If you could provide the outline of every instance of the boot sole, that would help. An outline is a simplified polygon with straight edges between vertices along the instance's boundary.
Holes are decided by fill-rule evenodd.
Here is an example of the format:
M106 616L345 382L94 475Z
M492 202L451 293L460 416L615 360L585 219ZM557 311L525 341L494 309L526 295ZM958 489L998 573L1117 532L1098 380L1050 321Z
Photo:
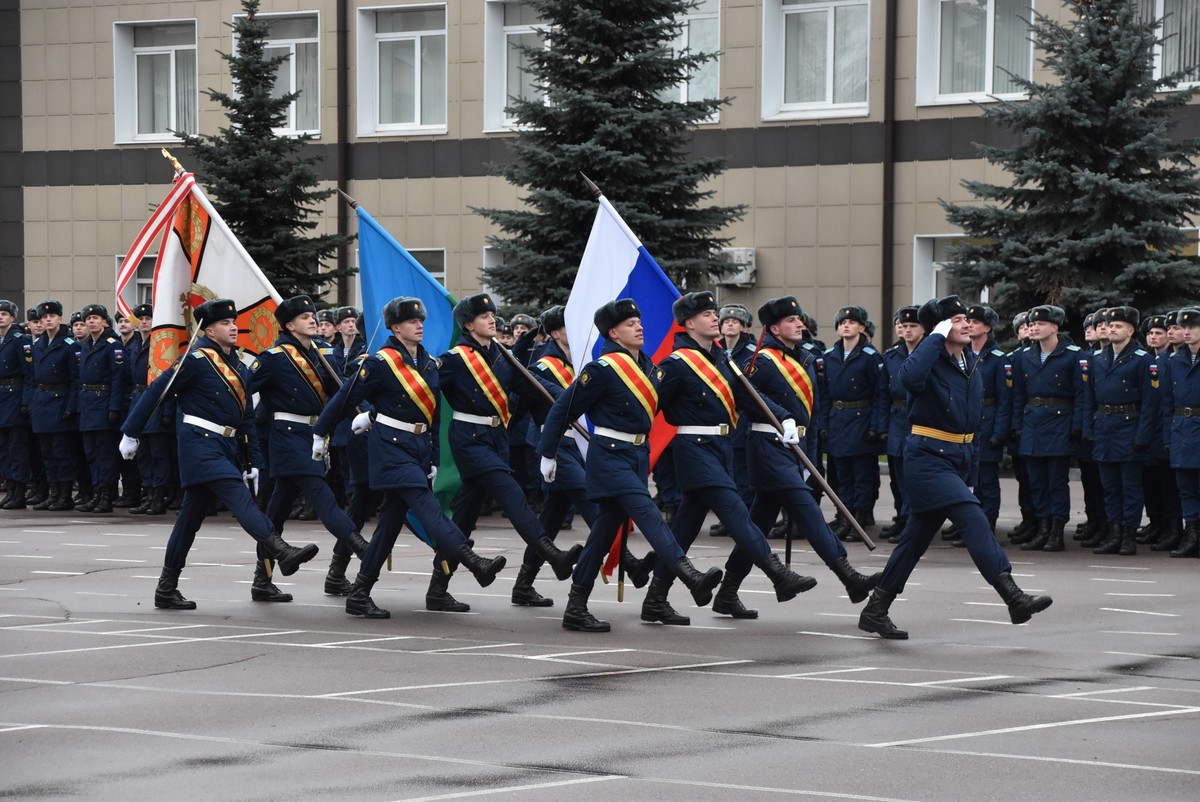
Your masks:
M190 601L184 604L179 604L172 602L161 602L156 599L155 602L155 607L159 609L188 610L192 610L196 609L196 604Z
M297 572L301 565L313 559L317 554L319 550L318 546L314 544L308 544L300 549L299 553L293 560L285 562L281 561L277 564L282 575L289 576Z
M1048 597L1043 597L1045 601L1036 605L1026 613L1018 614L1010 610L1010 620L1015 625L1023 624L1031 620L1032 616L1048 608L1054 601Z
M373 613L347 609L346 612L350 615L356 617L361 617L371 619L389 619L391 616L389 611L385 610L379 610Z
M252 601L259 602L267 602L284 603L293 601L293 596L287 593L266 595L252 593Z
M649 623L661 623L668 626L690 626L690 618L682 616L674 619L668 619L664 617L659 617L643 614L640 617L642 621Z
M908 634L906 631L898 630L885 631L870 624L866 624L860 620L858 627L861 630L869 633L878 634L882 639L908 640Z
M757 610L728 608L714 601L712 611L717 614L728 615L735 619L742 620L751 620L756 619L760 616Z
M792 599L801 593L806 592L817 586L817 579L810 577L802 577L802 581L796 585L784 591L776 590L777 602L784 602Z
M599 625L595 626L570 623L563 621L562 626L565 630L572 631L594 633L607 633L611 631L611 627L607 622L603 622Z

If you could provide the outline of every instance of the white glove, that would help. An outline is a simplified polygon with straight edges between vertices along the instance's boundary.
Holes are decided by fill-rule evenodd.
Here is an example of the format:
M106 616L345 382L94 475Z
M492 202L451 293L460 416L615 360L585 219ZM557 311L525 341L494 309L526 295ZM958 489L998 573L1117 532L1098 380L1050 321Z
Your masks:
M557 460L552 458L541 457L540 464L540 471L543 478L547 484L553 483L555 479L557 470Z
M372 422L369 412L362 412L355 416L352 422L352 430L354 434L362 434L366 432L371 428Z
M782 421L783 432L782 435L782 442L786 444L799 444L798 428L794 419L789 418Z
M934 328L933 333L942 335L943 337L947 336L953 327L953 323L949 318L938 323Z
M242 474L243 480L247 487L256 496L259 490L259 472L256 467L252 467Z
M130 460L134 458L139 447L139 440L124 434L119 444L119 451L123 459Z
M438 471L438 466L432 464L430 470L428 474L428 479L432 485L436 480L437 475Z
M325 438L319 435L314 434L312 438L312 460L319 462L324 460L327 452L327 448Z

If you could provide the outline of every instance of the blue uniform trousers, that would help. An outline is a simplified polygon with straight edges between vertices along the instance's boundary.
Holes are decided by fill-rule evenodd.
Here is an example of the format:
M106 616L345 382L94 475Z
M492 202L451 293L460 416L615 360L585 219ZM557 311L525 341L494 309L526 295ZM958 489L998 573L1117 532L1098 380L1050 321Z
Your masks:
M985 516L993 524L998 519L1001 503L999 462L981 461L978 466L978 473L974 490L974 494L979 500Z
M1143 506L1143 462L1099 462L1098 465L1103 486L1106 517L1107 522L1136 527L1140 526Z
M1182 516L1186 522L1200 520L1200 469L1176 468L1175 474L1181 502Z
M296 500L301 494L310 501L316 514L323 525L337 540L333 552L336 556L345 556L351 553L346 541L349 535L357 531L353 522L338 506L332 490L324 477L308 475L276 477L273 492L267 506L266 513L277 533L282 533L288 517Z
M509 472L501 470L493 470L464 479L458 499L459 503L453 515L454 524L467 536L474 530L483 501L488 495L497 502L516 531L528 545L522 561L528 565L538 554L534 546L545 533L542 525L526 501L524 491ZM436 558L435 565L440 564L440 558Z
M1147 516L1153 520L1178 520L1182 517L1178 486L1175 479L1174 471L1170 466L1169 460L1163 459L1144 464L1143 472L1143 491Z
M732 554L730 560L737 564L764 565L771 554L771 549L762 530L752 522L749 511L736 491L726 487L712 486L692 489L684 492L683 499L671 528L675 538L685 554L694 541L709 511L714 512L736 544L733 552L741 552L735 561ZM670 582L674 576L674 563L660 564L656 562L655 576Z
M889 489L893 498L893 505L897 515L907 516L909 511L904 491L903 478L903 468L904 460L902 456L894 456L889 454L886 459L889 471Z
M165 433L143 433L135 459L141 478L142 486L149 488L159 488L169 485L170 473L171 442L175 439L170 435Z
M561 529L572 507L582 516L589 529L595 521L596 513L595 503L588 500L584 489L563 492L563 491L547 493L539 519L547 536L553 540Z
M1029 485L1028 469L1025 459L1012 452L1011 456L1014 474L1018 484L1018 507L1023 518L1030 517L1035 517L1032 495Z
M830 461L835 465L837 484L835 488L843 502L852 512L873 509L879 494L880 480L878 457L874 454L863 454L846 457L830 457Z
M360 569L364 576L377 578L382 567L410 513L416 519L435 546L435 566L440 566L441 559L445 558L453 567L457 563L451 559L467 540L463 532L446 517L432 491L427 488L409 487L383 490L383 504L374 534L363 557Z
M1024 456L1023 460L1026 466L1034 515L1038 518L1066 522L1070 519L1069 469L1071 457L1067 456L1043 457Z
M75 480L74 443L77 433L68 430L61 431L38 433L37 436L44 465L47 481L65 483Z
M908 578L947 518L956 526L973 561L983 577L989 584L994 583L1000 574L1011 572L1011 563L997 543L982 509L978 503L962 502L937 510L911 514L899 542L889 559L877 587L895 593L902 593Z
M0 428L0 460L3 464L3 478L10 481L28 483L31 478L31 472L29 438L29 428L23 424L9 427Z
M825 520L822 511L810 490L806 488L788 488L775 490L759 490L751 510L751 517L758 529L766 531L773 524L781 507L786 510L791 523L798 526L812 549L828 567L847 555L844 545L838 540ZM730 573L735 570L735 566L729 564Z
M1081 483L1083 489L1085 513L1088 520L1097 521L1105 521L1107 516L1104 489L1099 466L1094 460L1079 459Z
M250 492L242 481L231 478L224 478L185 487L183 500L174 526L168 540L164 564L165 568L180 569L185 567L187 556L214 498L221 501L247 533L259 543L268 540L272 533L272 526L270 521L255 504Z
M629 494L597 500L597 513L583 549L576 563L572 577L573 584L589 589L593 587L598 573L621 527L630 519L647 540L657 555L656 572L664 563L672 569L684 553L672 532L665 524L658 509L647 495Z
M378 507L380 495L379 491L372 491L367 484L358 484L351 486L346 512L355 527L355 531L361 532L371 514Z

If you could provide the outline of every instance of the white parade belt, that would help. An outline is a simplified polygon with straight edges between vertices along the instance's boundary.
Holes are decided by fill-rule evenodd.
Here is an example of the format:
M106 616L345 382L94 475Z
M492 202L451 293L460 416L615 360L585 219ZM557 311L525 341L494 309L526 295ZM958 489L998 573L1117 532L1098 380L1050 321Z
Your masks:
M501 426L501 421L499 416L487 416L475 415L457 411L454 411L452 416L454 420L495 428Z
M309 416L283 412L274 412L273 419L279 421L284 421L312 426L317 420L318 415Z
M720 424L711 426L689 425L682 425L677 427L677 434L684 435L713 436L725 436L731 433L732 427L728 424Z
M375 418L375 422L394 429L419 435L428 431L429 427L423 423L412 423L393 418L382 414L376 413Z
M647 435L643 433L628 433L600 426L594 426L594 434L600 436L637 445L641 445L645 442Z
M767 423L751 423L751 431L779 436L781 436L781 432L771 424ZM797 433L798 437L803 438L806 433L806 427L797 427Z
M195 426L206 430L227 438L231 438L235 436L237 432L237 427L222 426L200 417L185 414L181 417L183 423Z

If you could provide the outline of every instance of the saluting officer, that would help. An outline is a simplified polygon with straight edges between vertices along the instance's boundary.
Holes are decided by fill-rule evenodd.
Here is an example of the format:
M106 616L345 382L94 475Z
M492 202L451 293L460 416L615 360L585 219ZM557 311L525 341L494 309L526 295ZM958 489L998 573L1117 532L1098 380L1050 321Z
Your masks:
M883 366L876 392L881 396L873 410L879 417L869 425L877 441L882 439L886 447L890 489L892 493L896 515L891 526L882 530L880 534L892 542L898 542L908 516L908 506L903 487L903 455L904 443L910 428L907 417L908 396L898 378L899 369L925 334L917 318L918 307L909 305L899 308L894 315L893 320L898 341L883 354Z
M1182 511L1177 480L1171 464L1163 429L1157 426L1153 428L1149 451L1149 458L1144 472L1143 486L1149 523L1139 531L1138 543L1147 543L1152 551L1172 551L1178 547L1182 538ZM1154 359L1161 383L1166 370L1166 361L1171 353L1168 347L1165 314L1156 314L1145 317L1142 328L1146 349ZM1172 411L1164 409L1163 413L1169 417Z
M979 359L977 368L983 387L983 407L975 440L979 458L978 478L974 486L974 492L994 533L1000 509L1001 499L999 470L1008 436L1011 411L1012 366L1006 353L999 348L992 333L999 322L998 314L990 307L983 305L972 305L967 309L968 333L971 339L970 349Z
M33 367L34 377L29 402L34 433L38 439L51 493L42 503L34 505L33 509L56 512L70 510L74 507L72 496L75 472L74 457L74 441L77 435L74 424L79 402L79 371L76 341L62 324L63 305L55 299L40 302L37 309L44 333L33 343Z
M1200 557L1200 373L1197 356L1200 351L1200 309L1187 308L1175 312L1175 321L1182 331L1180 347L1163 363L1165 370L1162 379L1163 398L1161 404L1164 421L1164 434L1169 450L1171 465L1175 470L1184 521L1184 535L1178 547L1170 552L1172 558Z
M79 354L80 399L79 404L79 426L87 462L90 467L94 493L92 501L75 509L95 513L111 513L118 479L117 453L118 433L127 394L128 375L123 345L109 325L108 311L102 304L91 304L80 310L87 330Z
M214 499L221 501L250 536L263 545L284 576L291 575L319 552L313 543L297 549L284 541L255 504L249 487L256 486L262 457L254 431L254 407L252 395L248 390L249 371L242 363L236 346L238 334L237 307L233 300L215 299L199 305L193 315L203 332L192 348L148 387L122 426L121 455L132 460L138 449L138 438L169 385L182 415L177 427L180 456L180 479L185 496L167 544L163 570L155 591L155 607L166 609L195 609L196 605L178 592L178 580L195 537Z
M172 397L163 402L143 427L140 444L135 460L140 475L144 493L142 503L128 510L132 514L165 515L171 472L172 433L163 420L174 416L175 402ZM139 304L131 310L138 321L132 347L128 351L128 363L130 368L131 410L148 388L150 360L153 308L151 304Z
M974 432L979 428L984 385L976 371L978 359L969 349L967 310L956 295L928 301L919 309L919 318L928 335L901 367L900 380L910 394L909 418L913 429L906 443L906 480L911 508L910 519L868 603L860 615L859 628L888 639L907 639L908 633L897 628L887 613L897 594L903 592L907 579L947 517L956 525L976 567L1006 603L1013 624L1023 623L1052 604L1051 597L1026 595L1012 579L1010 563L994 537L979 502L969 487L975 482Z
M19 309L12 301L0 300L0 460L3 464L2 474L6 482L7 494L0 503L0 509L19 510L26 508L26 492L31 479L30 470L28 424L29 411L28 396L33 384L32 355L32 340L16 326Z
M340 420L353 415L352 430L367 443L371 489L382 493L384 500L378 523L346 602L346 613L369 618L389 618L390 612L378 607L369 595L409 513L419 522L430 544L442 558L460 560L484 587L490 585L507 560L502 556L486 560L472 551L463 532L445 516L430 487L440 460L439 362L421 346L427 310L419 298L401 297L390 300L382 309L383 323L393 334L378 352L364 361L353 379L345 383L323 410L313 431L313 458L323 457L324 440ZM370 404L371 410L353 414L360 404Z
M337 540L325 581L325 594L343 596L351 591L345 572L352 554L361 557L367 546L351 519L341 510L325 477L324 461L313 461L314 424L329 398L337 391L336 381L319 361L314 343L317 332L314 303L308 295L300 295L285 300L276 307L275 316L281 330L275 345L259 355L250 368L249 392L259 396L261 405L270 415L270 476L276 482L266 512L276 532L282 532L293 505L300 496L307 499L324 526ZM250 597L256 601L286 602L292 600L291 594L282 593L270 580L264 561L271 557L260 543Z
M702 575L688 559L651 500L648 489L650 448L647 437L658 409L657 370L643 349L644 337L640 310L631 298L608 302L595 312L594 323L604 340L601 357L587 364L567 391L558 398L546 419L538 449L541 473L547 482L554 483L557 471L557 456L569 423L585 413L595 426L585 465L588 498L597 503L597 515L572 576L572 584L562 623L564 629L591 632L609 632L609 623L595 618L586 607L599 569L621 527L631 519L656 552L656 567L670 566L691 592L698 606L708 605L722 572L714 567Z
M482 497L494 498L527 546L523 564L531 563L536 553L549 562L559 580L568 577L581 549L578 545L562 552L549 537L527 502L523 490L515 481L508 460L508 426L514 413L510 393L531 391L528 387L513 388L514 370L501 355L496 339L496 305L488 294L477 294L459 301L453 313L463 332L457 344L441 357L440 382L446 401L453 410L448 441L463 483L453 521L468 536L475 526ZM455 600L447 591L449 579L438 564L426 596L426 609L456 612L466 611L468 606Z
M1021 544L1023 550L1042 550L1049 541L1059 541L1070 515L1069 469L1071 458L1083 439L1085 422L1091 411L1087 355L1059 331L1066 321L1064 309L1056 306L1042 305L1029 310L1031 346L1014 358L1013 429L1019 434L1020 452L1025 462L1038 527L1033 538Z

